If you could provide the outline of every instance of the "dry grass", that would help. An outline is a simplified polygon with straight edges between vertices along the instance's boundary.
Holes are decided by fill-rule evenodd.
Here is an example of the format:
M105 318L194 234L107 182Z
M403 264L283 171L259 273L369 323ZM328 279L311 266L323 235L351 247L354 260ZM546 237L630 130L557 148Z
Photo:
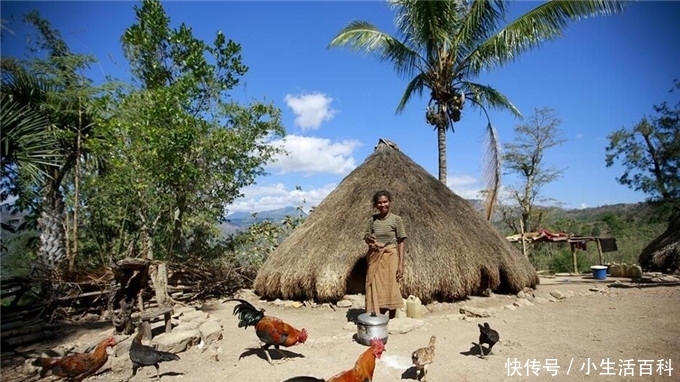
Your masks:
M680 215L670 223L667 230L643 249L639 257L639 262L644 269L658 271L680 274Z

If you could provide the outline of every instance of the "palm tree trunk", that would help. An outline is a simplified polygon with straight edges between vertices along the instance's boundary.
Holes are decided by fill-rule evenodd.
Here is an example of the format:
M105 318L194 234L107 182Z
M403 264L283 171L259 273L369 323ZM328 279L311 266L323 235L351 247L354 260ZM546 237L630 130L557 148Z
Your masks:
M438 132L438 151L439 179L443 184L447 185L447 167L446 132L446 126L444 125L438 124L437 128Z
M38 225L40 232L40 246L38 256L40 263L44 266L51 272L56 270L65 257L63 221L64 206L63 197L60 191L54 188L53 184L48 184L45 189L41 204L42 210L40 218L38 220Z

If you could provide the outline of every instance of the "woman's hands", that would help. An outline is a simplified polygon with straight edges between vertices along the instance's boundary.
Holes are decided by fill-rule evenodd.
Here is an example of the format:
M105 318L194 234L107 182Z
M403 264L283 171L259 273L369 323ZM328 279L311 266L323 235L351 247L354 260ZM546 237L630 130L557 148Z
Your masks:
M374 250L378 249L376 236L372 235L367 235L364 240L368 244L369 248L369 249Z

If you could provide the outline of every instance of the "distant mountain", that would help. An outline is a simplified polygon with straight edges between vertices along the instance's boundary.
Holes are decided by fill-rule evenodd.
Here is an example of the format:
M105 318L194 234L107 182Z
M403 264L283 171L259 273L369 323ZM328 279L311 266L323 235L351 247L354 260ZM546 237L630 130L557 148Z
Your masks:
M286 216L297 217L301 216L306 218L307 214L292 206L288 206L283 208L258 212L254 218L252 213L244 212L237 212L227 215L227 222L221 224L222 231L226 234L230 234L247 229L252 224L265 221L270 221L275 223L279 223L284 220Z

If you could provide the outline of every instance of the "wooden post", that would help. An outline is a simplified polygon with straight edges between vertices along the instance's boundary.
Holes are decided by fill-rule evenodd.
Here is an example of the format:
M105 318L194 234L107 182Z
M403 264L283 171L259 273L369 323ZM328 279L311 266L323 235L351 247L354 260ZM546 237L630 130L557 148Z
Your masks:
M604 265L603 256L600 240L601 239L597 238L596 241L599 258L599 263L600 265Z
M573 242L570 242L570 246L571 250L573 267L573 272L576 274L578 274L577 258L576 253L575 246Z

